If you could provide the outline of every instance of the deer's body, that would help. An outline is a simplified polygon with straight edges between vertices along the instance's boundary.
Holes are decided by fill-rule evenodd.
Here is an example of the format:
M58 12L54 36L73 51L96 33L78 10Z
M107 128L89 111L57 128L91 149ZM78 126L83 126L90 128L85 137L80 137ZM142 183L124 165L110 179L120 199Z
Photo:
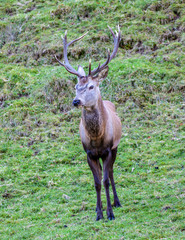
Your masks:
M121 206L116 192L113 176L113 166L116 156L117 151L117 147L120 141L122 128L120 120L116 113L114 104L109 101L102 101L100 94L94 106L88 107L82 107L82 118L80 124L80 134L83 147L87 154L88 163L91 169L94 176L95 186L97 194L97 208L96 206L97 213L97 221L103 217L101 202L101 188L102 172L102 168L99 159L101 158L103 162L103 167L104 177L103 182L105 187L107 198L107 215L110 220L114 218L109 193L109 178L110 178L113 190L114 196L114 206Z
M101 97L99 86L99 82L107 76L108 72L108 64L116 54L119 45L120 37L120 29L116 36L111 29L110 29L114 39L114 49L111 55L111 57L109 52L106 62L95 69L91 72L91 63L89 63L89 75L86 76L85 72L81 66L79 66L77 71L70 65L67 56L67 47L76 41L81 39L85 35L67 44L67 33L65 34L64 43L64 55L65 63L62 63L57 59L61 65L65 67L70 73L77 75L78 79L78 83L76 86L76 96L72 104L77 107L82 106L82 116L80 124L80 134L83 147L87 154L87 160L93 174L94 178L95 187L97 195L97 204L96 208L97 214L97 220L103 218L101 199L101 191L102 169L99 159L102 158L103 166L103 182L105 189L107 201L107 216L110 220L114 219L109 193L109 179L110 179L114 196L114 206L121 206L116 191L113 175L113 165L116 158L117 151L117 147L120 141L122 128L120 120L116 113L114 104L109 101L103 101Z
M93 107L90 109L82 109L82 118L80 124L80 134L82 143L85 149L87 149L91 151L98 152L104 151L105 148L109 147L111 150L116 148L118 145L120 141L121 135L121 122L115 110L115 107L113 103L109 101L102 101L101 96L100 97L97 106Z

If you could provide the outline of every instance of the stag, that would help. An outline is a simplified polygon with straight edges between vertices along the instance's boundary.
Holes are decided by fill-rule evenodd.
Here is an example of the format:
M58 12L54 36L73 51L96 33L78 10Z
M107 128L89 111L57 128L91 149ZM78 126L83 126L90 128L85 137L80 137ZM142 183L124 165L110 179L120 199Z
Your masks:
M107 203L107 218L112 221L115 217L114 216L110 199L109 188L109 178L111 183L114 197L114 206L117 207L121 206L120 202L117 195L113 174L113 165L115 161L117 152L117 148L120 141L122 128L120 119L117 115L114 104L109 101L103 101L100 93L99 84L108 74L108 65L110 62L116 55L121 37L120 29L118 25L118 32L114 33L112 29L109 26L114 42L114 47L112 53L108 51L108 55L106 60L103 64L99 64L98 67L93 70L91 68L91 59L89 62L89 72L87 76L82 66L78 65L78 70L75 70L69 63L67 55L67 50L70 45L84 37L87 33L76 39L68 43L67 42L67 30L63 39L64 48L63 49L64 62L63 63L55 56L56 59L68 72L77 76L78 80L76 87L76 96L72 103L76 107L82 106L82 116L80 124L80 135L82 144L84 149L87 154L87 161L94 177L94 181L97 197L97 203L96 208L97 216L96 220L102 219L103 215L101 197L102 167L99 160L102 159L103 167L103 183L105 188Z

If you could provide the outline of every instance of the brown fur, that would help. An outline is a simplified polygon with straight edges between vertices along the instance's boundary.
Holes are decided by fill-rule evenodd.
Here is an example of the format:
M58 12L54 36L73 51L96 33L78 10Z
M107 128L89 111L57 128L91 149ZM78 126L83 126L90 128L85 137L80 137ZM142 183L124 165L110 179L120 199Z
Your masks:
M112 144L111 149L113 149L117 147L120 141L122 128L121 126L121 122L115 110L115 107L113 103L109 101L102 101L101 97L100 96L98 103L98 107L87 110L85 109L82 110L82 119L80 125L80 132L81 138L83 145L87 145L90 149L91 148L90 144L91 140L97 141L97 147L100 148L104 148L104 146L108 146L108 145ZM103 139L103 143L99 146L98 143L100 139L101 138Z

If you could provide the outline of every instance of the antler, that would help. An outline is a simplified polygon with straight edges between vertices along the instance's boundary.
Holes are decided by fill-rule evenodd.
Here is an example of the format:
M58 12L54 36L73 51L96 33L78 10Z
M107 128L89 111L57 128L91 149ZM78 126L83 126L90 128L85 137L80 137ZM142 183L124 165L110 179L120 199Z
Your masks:
M61 62L56 56L55 54L55 59L63 66L64 66L66 70L72 74L74 74L78 76L78 77L82 77L82 75L72 67L69 63L67 56L67 50L68 46L69 46L75 42L80 40L81 39L86 35L87 35L88 32L83 35L80 37L74 40L69 43L67 43L67 31L66 29L64 39L62 36L63 40L64 47L63 51L64 59L64 63Z
M108 54L107 59L101 66L99 62L99 64L97 68L95 68L92 72L91 67L91 60L89 60L89 76L93 76L103 70L116 55L119 45L119 43L121 39L121 34L120 29L118 24L118 33L116 30L116 36L114 33L112 29L108 26L110 30L113 37L114 43L114 48L112 53L110 56L110 52L108 49ZM67 71L78 76L79 77L84 77L70 65L67 56L67 50L68 46L69 46L75 42L78 41L84 37L88 32L83 35L80 37L74 40L69 43L67 43L67 31L65 31L65 35L63 39L64 48L63 50L64 60L63 64L55 55L56 60L63 66L64 66Z
M121 32L118 24L118 33L116 30L116 36L114 33L112 29L108 26L110 30L113 37L114 43L114 48L112 53L110 56L110 52L108 49L108 54L106 62L101 65L99 63L99 66L95 69L92 71L91 70L91 62L89 62L89 76L92 76L103 70L108 64L116 55L119 45L119 43L121 39Z

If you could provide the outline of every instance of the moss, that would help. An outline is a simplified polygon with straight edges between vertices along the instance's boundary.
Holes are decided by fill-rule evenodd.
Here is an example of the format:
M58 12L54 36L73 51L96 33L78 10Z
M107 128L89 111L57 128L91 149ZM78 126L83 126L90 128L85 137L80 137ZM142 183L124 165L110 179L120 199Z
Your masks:
M58 18L58 19L62 19L64 20L65 15L69 15L71 11L71 7L67 6L64 5L64 4L60 4L62 5L57 6L57 9L52 11L51 12L51 16L54 16Z

